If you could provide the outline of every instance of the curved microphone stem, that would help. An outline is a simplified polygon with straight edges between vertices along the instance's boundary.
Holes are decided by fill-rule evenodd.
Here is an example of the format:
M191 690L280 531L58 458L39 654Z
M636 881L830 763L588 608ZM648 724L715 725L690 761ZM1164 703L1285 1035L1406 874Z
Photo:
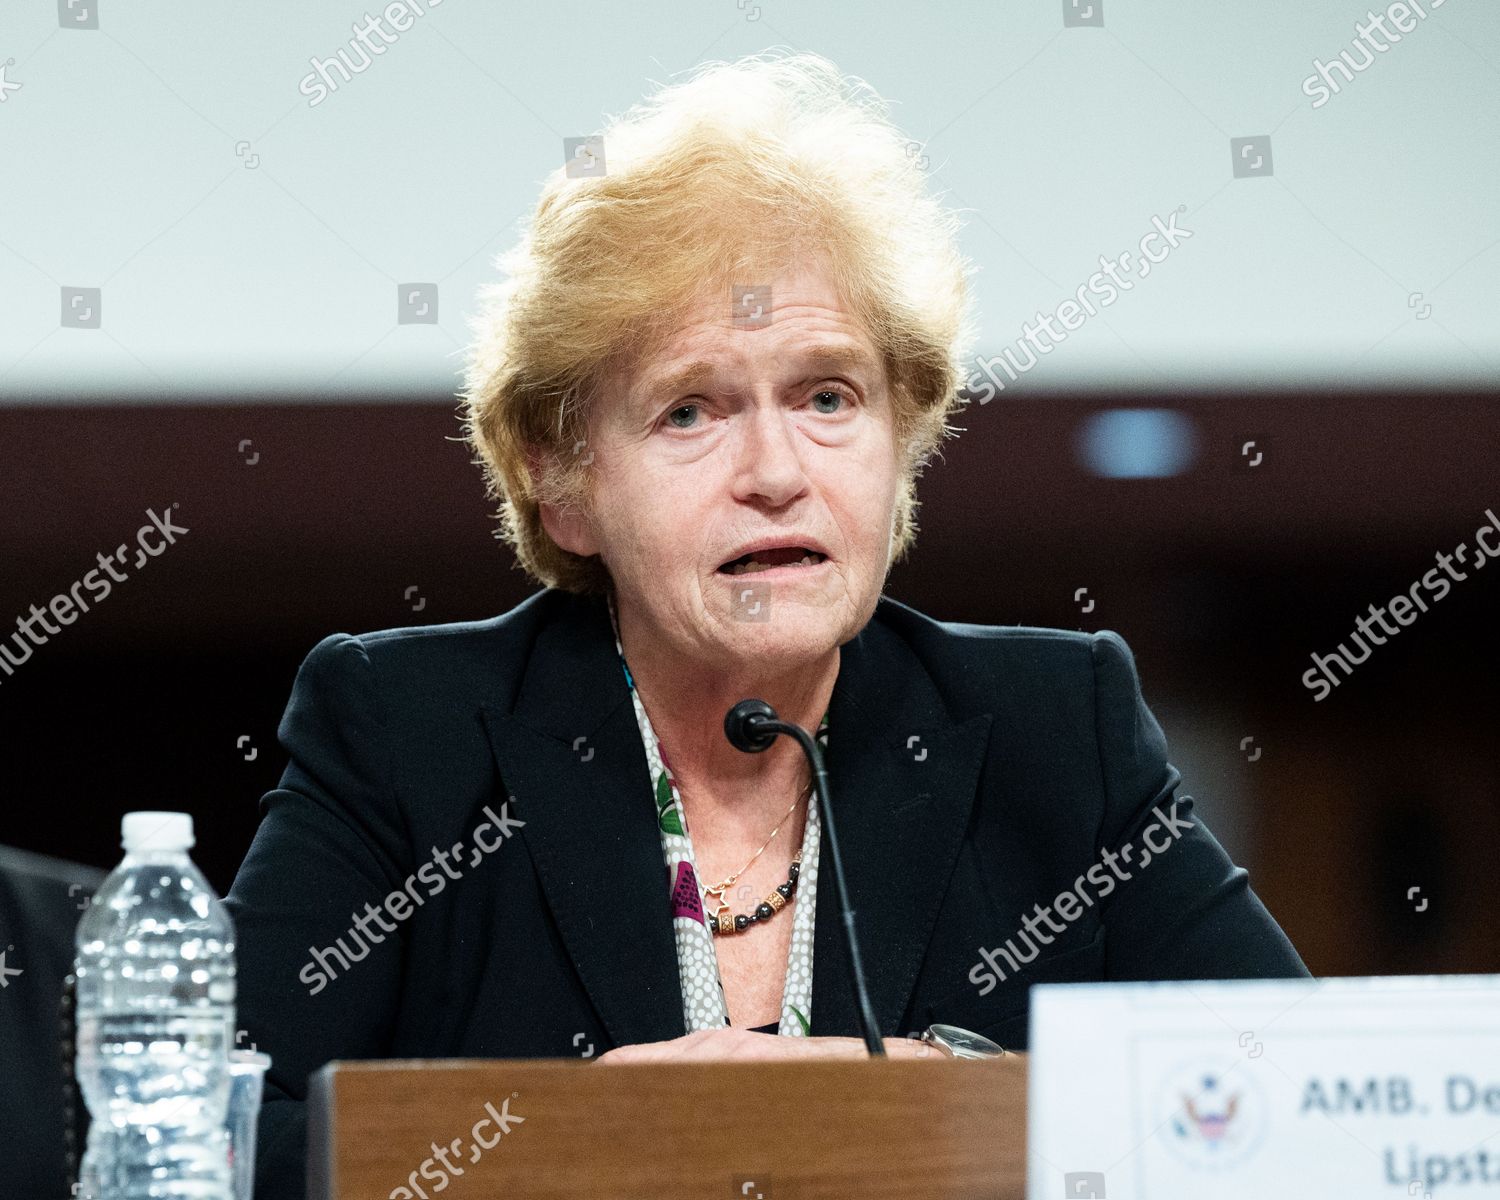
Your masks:
M855 927L855 914L851 906L842 865L831 806L827 774L820 749L809 733L797 724L756 713L745 718L745 725L754 732L787 734L797 741L810 763L822 817L822 836L831 866L840 913L844 924L856 1005L864 1041L870 1057L884 1057L885 1052L867 990Z

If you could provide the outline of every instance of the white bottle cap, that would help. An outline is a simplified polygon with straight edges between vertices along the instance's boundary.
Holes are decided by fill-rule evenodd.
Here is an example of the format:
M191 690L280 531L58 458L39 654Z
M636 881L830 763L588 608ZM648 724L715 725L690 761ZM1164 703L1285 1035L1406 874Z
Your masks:
M140 811L125 814L122 820L122 845L127 853L156 850L175 851L186 850L195 844L192 815L186 812Z

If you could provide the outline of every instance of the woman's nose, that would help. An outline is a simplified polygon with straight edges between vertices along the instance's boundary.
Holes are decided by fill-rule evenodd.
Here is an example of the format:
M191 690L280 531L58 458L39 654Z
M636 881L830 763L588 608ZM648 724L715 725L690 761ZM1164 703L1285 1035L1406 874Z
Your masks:
M806 485L807 479L793 418L779 403L750 404L738 414L736 437L736 490L741 499L756 494L777 506L795 497Z

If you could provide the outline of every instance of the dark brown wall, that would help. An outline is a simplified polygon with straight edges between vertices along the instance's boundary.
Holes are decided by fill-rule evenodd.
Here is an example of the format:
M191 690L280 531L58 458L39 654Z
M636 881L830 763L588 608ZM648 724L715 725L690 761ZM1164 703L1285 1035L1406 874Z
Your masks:
M1220 813L1256 887L1318 974L1495 970L1500 961L1500 901L1490 864L1500 833L1496 605L1500 567L1473 574L1319 704L1298 680L1310 655L1347 638L1355 616L1409 586L1500 506L1500 395L1263 393L999 399L964 415L965 431L923 478L918 549L892 573L889 593L941 619L1116 629L1128 639L1172 745L1196 746L1197 774L1183 781L1211 825ZM107 867L117 859L118 815L135 807L187 808L199 817L198 859L224 891L256 825L256 802L283 767L274 734L299 660L326 633L491 616L534 590L499 544L451 402L307 405L267 396L264 401L217 405L0 408L0 627L70 586L157 509L190 531L0 683L0 841ZM1113 482L1088 476L1075 459L1074 434L1086 414L1117 405L1176 407L1198 422L1205 452L1194 469L1174 480ZM1250 437L1267 449L1261 467L1249 470L1238 449ZM1263 752L1253 764L1239 746L1240 730ZM1083 586L1095 603L1089 614L1072 597Z

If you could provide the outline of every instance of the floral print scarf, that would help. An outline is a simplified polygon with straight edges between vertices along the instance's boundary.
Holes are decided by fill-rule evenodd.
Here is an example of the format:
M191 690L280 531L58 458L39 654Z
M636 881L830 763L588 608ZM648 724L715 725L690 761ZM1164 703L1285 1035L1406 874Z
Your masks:
M617 654L628 685L642 739L653 789L653 805L671 886L670 901L686 1027L689 1032L730 1026L714 942L705 911L703 889L697 875L692 844L681 799L667 757L656 736L625 660L613 594L607 599ZM808 1036L810 1031L814 924L820 838L819 807L815 791L809 796L798 880L791 903L793 926L778 1029L780 1035ZM821 747L826 748L828 717L825 711L816 736Z

